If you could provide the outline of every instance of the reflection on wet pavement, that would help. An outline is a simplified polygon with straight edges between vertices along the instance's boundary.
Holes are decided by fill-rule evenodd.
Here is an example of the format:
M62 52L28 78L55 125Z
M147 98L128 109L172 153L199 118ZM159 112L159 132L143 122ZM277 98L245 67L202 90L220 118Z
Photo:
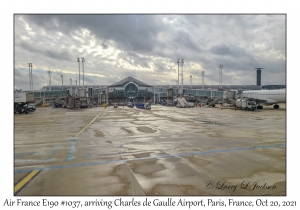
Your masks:
M112 108L96 108L76 111L68 110L39 109L32 115L19 115L15 117L15 182L19 178L19 174L36 169L43 171L21 191L18 195L285 195L286 171L286 121L285 117L286 111L282 107L278 110L266 109L254 112L242 111L235 111L231 109L201 108L180 109L173 107L153 106L151 110L144 110L126 107ZM276 189L270 190L265 189L249 190L239 188L233 192L229 190L221 190L217 188L219 181L225 181L233 185L239 185L243 180L256 181L270 185L276 185ZM99 112L103 112L75 141L73 136L88 124ZM213 182L214 188L207 188L207 182ZM62 181L56 181L55 177L62 177ZM71 173L73 178L65 178ZM75 178L78 185L73 185Z

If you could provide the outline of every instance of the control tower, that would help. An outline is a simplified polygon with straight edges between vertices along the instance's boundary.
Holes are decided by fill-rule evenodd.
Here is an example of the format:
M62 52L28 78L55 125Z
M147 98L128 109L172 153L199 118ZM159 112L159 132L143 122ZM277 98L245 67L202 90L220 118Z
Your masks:
M256 86L261 86L261 69L264 69L262 68L255 68L257 71L256 84Z

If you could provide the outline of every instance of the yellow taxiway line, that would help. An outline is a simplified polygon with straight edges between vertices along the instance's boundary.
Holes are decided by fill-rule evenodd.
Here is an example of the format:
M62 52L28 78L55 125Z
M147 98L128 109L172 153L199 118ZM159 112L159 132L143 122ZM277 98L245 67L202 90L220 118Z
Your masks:
M14 187L14 193L18 192L22 187L32 179L33 179L36 174L37 176L37 173L41 170L35 170L30 173L21 181Z
M15 194L19 192L22 188L23 187L31 180L37 175L37 173L41 171L42 170L35 170L31 172L26 176L26 177L17 184L16 184L14 188L14 192ZM93 123L102 113L101 111L94 119L79 132L73 137L77 137Z
M102 113L101 111L90 123L86 126L78 133L73 137L78 137L81 133L91 125Z

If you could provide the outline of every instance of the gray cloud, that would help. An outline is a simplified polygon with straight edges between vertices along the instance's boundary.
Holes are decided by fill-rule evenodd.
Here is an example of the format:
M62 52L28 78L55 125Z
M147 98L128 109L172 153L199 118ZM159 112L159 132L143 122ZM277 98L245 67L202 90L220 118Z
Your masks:
M224 84L255 84L255 67L263 67L262 84L285 84L286 66L285 58L286 36L285 15L15 15L15 84L25 88L27 77L21 77L18 69L25 68L27 62L32 62L35 69L42 70L36 73L37 88L47 80L47 69L62 71L66 78L78 79L78 68L77 57L85 57L86 82L94 85L101 84L110 84L118 81L128 76L132 76L149 84L171 83L177 80L177 69L176 58L185 58L185 83L189 74L193 74L193 84L202 84L201 71L205 71L206 84L218 84L218 65L223 64ZM60 84L59 78L54 77L52 82Z
M123 49L141 51L151 51L153 46L152 42L155 42L156 35L161 28L157 20L155 20L155 16L143 15L30 15L26 17L29 22L45 29L52 31L61 31L70 35L74 31L83 29L87 29L99 39L110 40L116 41L119 48Z

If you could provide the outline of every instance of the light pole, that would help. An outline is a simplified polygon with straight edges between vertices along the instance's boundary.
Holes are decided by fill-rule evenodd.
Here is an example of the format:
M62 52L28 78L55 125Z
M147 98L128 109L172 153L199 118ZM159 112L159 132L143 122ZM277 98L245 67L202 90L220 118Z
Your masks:
M202 71L202 89L204 89L204 73L206 72Z
M108 105L108 86L106 84L106 105Z
M63 75L61 73L62 85L62 91L63 89Z
M79 68L79 90L80 88L80 58L78 56L77 60Z
M32 63L27 63L27 67L29 67L29 79L30 87L30 91L33 91L33 84L32 69Z
M155 86L153 86L154 98L154 105L156 101L155 94Z
M181 72L182 82L181 95L183 95L183 67L184 59L182 59L182 71Z
M49 91L51 91L51 70L46 71L48 72L49 84Z
M70 77L70 83L71 89L70 94L72 97L73 93L72 84L72 79Z
M179 93L179 67L180 59L177 59L178 67L178 95Z
M76 98L78 94L77 84L77 80L75 80L76 88L75 87L74 101L74 109L76 109L76 103L77 105Z
M31 87L32 87L31 91L33 91L33 80L32 67L32 63L30 63L31 71Z
M192 75L190 75L190 90L192 87L191 88L192 85Z
M221 84L220 88L222 89L222 71L223 65L222 64L219 66L220 70L220 77L221 75L220 80L220 86Z
M83 77L83 90L85 88L84 85L84 61L85 63L84 57L80 58L82 59L82 63Z
M76 92L78 95L77 84L77 80L75 80L76 87L75 91L76 89L75 94L76 96Z

